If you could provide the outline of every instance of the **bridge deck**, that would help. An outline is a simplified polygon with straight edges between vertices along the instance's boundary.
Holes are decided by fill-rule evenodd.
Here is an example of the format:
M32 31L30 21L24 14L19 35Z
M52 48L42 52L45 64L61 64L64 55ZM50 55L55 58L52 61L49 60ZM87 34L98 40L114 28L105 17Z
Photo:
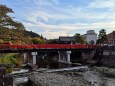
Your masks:
M37 45L33 44L27 45L22 45L8 44L1 44L0 47L0 52L8 52L23 51L47 51L45 50L50 51L54 50L52 51L59 50L71 50L86 49L95 49L100 47L100 45L90 45L76 44L35 44Z

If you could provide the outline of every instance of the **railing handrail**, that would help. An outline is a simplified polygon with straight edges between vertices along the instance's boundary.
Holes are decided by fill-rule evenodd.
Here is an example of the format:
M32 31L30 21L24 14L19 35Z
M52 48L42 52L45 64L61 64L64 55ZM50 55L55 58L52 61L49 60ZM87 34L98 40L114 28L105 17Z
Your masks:
M3 45L4 44L0 45L0 49L84 49L93 48L97 48L101 46L102 45L96 45L98 44L93 45L89 44L27 44L23 45L11 44L5 44Z

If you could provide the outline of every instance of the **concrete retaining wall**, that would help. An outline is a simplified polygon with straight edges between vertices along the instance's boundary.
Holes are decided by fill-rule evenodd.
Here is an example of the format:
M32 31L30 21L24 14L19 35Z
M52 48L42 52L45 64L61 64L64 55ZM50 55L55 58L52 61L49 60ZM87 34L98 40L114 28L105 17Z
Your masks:
M107 55L109 56L104 56L102 59L102 64L106 66L108 66L115 67L115 56L113 55Z
M108 66L115 67L115 46L107 46L103 48L103 53L102 60L101 61L102 65Z
M91 51L87 52L82 52L82 59L85 60L92 60L94 58L95 52L96 51Z

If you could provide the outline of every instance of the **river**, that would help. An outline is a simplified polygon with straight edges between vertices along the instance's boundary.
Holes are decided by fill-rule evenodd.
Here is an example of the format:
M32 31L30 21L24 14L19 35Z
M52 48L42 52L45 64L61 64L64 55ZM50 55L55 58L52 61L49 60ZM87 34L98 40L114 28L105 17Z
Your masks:
M55 72L57 73L53 72L54 75L52 76L57 75L57 76L59 75L60 77L60 74L62 78L64 79L66 79L62 77L66 76L69 77L73 77L74 82L75 80L74 81L75 77L79 78L81 79L77 79L77 83L76 81L77 84L79 80L79 84L78 86L115 86L115 77L107 76L104 74L102 73L104 72L96 71L95 72L95 67L93 68L89 69L91 68L87 68L84 70L85 69L75 71L77 70L73 69L75 70L70 70L62 71L58 73L58 71ZM14 83L18 85L16 86L30 86L30 84L25 84L27 85L23 84L28 81L28 76L22 76L20 77L15 77L14 79ZM39 75L41 74L41 72L37 72L34 77L34 74L33 76L34 78L37 77L37 73ZM102 68L100 67L99 69L103 69L103 66ZM46 72L45 71L43 75L45 75ZM43 80L43 77L41 76L38 77L41 77ZM85 81L85 84L82 82ZM47 85L43 85L41 86L45 86ZM57 85L55 86L59 86L61 85ZM53 77L52 80L53 82ZM39 80L38 82L40 83ZM48 86L50 86L49 84ZM72 84L71 86L73 86ZM51 75L51 72L50 73ZM81 85L80 84L81 82Z

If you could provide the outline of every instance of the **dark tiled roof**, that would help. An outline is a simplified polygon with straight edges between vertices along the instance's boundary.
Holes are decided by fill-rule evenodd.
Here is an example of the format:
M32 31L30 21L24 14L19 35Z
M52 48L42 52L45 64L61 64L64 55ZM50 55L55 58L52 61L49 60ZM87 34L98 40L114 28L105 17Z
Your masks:
M59 37L59 40L62 41L74 41L74 37Z

